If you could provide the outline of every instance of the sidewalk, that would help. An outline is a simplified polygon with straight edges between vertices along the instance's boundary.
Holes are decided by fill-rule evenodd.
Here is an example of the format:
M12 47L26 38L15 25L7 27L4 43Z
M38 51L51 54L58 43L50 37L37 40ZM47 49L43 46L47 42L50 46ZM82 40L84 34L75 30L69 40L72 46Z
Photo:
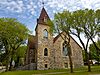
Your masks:
M92 75L100 75L100 74L89 74Z
M67 72L51 72L53 73L49 73L39 74L31 74L34 75L51 75L54 74L52 75L57 74L63 74ZM100 75L100 74L88 74L91 75Z
M63 74L67 72L51 72L53 73L49 73L39 74L31 74L34 75L51 75L54 74L52 75L57 74Z

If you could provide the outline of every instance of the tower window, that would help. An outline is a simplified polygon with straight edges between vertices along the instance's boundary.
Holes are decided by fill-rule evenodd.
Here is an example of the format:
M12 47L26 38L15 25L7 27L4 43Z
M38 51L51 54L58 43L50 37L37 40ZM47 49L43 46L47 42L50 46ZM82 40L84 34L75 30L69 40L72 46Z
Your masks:
M67 68L68 68L68 63L64 63L64 67Z
M48 68L48 66L49 65L45 64L45 68Z
M44 38L48 38L48 31L46 29L42 32L44 32Z
M48 56L48 49L46 47L44 50L44 56Z
M63 43L63 49L62 50L63 56L68 56L68 49L66 43Z

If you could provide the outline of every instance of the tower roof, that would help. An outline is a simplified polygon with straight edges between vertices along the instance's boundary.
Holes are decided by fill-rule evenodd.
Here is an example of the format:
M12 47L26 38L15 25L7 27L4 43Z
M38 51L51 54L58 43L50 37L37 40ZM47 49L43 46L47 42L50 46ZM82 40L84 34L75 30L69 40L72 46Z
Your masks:
M39 19L37 21L38 25L39 23L42 24L46 24L46 21L49 20L50 20L50 19L44 7L43 7L40 14Z

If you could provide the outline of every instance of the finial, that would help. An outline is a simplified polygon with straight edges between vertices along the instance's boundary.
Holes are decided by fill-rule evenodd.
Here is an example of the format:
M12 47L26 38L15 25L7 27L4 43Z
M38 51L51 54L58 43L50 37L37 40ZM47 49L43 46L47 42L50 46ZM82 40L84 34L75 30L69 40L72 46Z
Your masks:
M44 8L44 1L42 0L42 4Z

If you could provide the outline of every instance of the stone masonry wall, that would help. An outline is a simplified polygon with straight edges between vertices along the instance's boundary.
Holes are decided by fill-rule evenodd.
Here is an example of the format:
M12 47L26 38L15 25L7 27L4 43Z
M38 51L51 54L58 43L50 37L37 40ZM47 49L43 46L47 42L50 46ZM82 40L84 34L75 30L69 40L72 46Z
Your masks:
M37 32L37 68L38 70L51 69L55 69L53 68L58 69L65 68L65 64L68 64L68 68L67 66L68 69L70 65L69 64L69 60L68 56L63 56L62 51L62 46L63 40L60 36L55 42L54 44L53 41L53 37L49 32L49 26L45 25L43 25L39 24L37 27L36 34ZM71 46L72 58L73 65L75 68L83 66L83 62L82 51L79 45L71 38L71 44L70 42ZM43 37L43 33L44 29L47 29L48 33L48 39L44 38ZM47 48L48 50L48 56L44 56L44 49ZM47 68L45 68L45 64L47 64Z
M54 62L53 58L53 54L51 53L55 53L53 51L54 48L53 47L53 37L48 33L48 39L44 38L43 37L43 33L44 29L48 29L47 30L49 33L49 26L43 25L38 25L37 30L37 36L38 40L37 44L38 42L37 55L37 69L41 70L45 69L49 69L53 67L53 60ZM48 56L44 56L44 49L47 48L48 50ZM44 64L45 65L46 63L48 68L45 68Z
M84 65L83 62L82 50L78 44L76 44L76 43L72 38L71 43L71 47L73 51L73 58L74 66L75 68L80 67Z
M68 69L70 65L69 64L69 60L68 56L63 56L62 51L62 47L63 39L60 37L59 37L54 44L55 52L55 68L65 68L64 63L67 63L68 65ZM71 37L71 43L70 41L71 47L72 52L71 50L72 54L72 60L74 68L80 67L83 66L83 60L82 53L82 49L78 46L80 45L76 44L76 43Z

